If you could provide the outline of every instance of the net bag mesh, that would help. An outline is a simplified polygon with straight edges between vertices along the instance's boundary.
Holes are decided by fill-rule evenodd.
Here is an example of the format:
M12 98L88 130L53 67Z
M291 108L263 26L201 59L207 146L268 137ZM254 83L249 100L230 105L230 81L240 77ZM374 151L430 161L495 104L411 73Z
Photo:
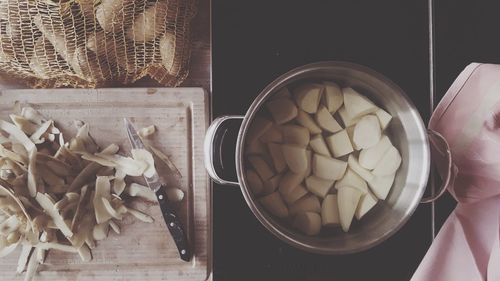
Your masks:
M177 86L187 77L190 53L190 23L195 13L195 0L69 0L65 1L47 0L0 0L0 74L24 81L28 85L35 88L45 88L69 86L87 88L104 86L114 83L128 84L148 75L163 86Z

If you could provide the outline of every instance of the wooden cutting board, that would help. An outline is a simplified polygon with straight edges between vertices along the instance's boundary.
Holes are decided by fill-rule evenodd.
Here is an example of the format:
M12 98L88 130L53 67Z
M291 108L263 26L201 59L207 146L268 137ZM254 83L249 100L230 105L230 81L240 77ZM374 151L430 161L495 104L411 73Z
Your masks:
M35 280L95 280L100 281L123 280L211 280L212 267L211 236L211 191L209 181L203 165L203 139L209 120L209 102L205 91L200 88L123 88L121 89L97 89L6 90L0 91L0 118L7 120L16 101L26 104L30 104L49 118L54 120L65 136L66 140L75 135L76 129L73 124L73 120L81 120L89 124L91 134L102 148L113 142L120 146L120 153L127 154L130 148L123 123L124 116L131 119L137 129L154 124L158 129L152 139L153 145L169 156L182 174L182 179L174 180L169 176L169 184L180 188L186 193L183 201L175 205L187 230L189 240L194 250L194 257L191 262L184 262L179 258L177 250L161 215L159 207L156 203L137 202L135 206L154 217L155 223L148 224L126 217L121 223L121 235L110 232L106 240L98 242L97 248L92 251L93 261L83 263L77 255L50 250L46 263L40 266ZM10 255L0 260L0 280L23 280L24 276L16 276L15 271L20 248Z

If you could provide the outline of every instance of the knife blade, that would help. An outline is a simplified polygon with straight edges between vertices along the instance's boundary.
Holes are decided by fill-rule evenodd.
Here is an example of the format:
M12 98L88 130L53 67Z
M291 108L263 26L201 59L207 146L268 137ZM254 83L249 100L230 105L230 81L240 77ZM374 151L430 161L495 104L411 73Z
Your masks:
M175 210L169 204L164 184L161 183L158 173L156 170L152 177L143 176L147 184L155 193L161 209L164 220L178 249L181 259L185 261L190 261L192 255L188 243L187 236L184 230ZM125 117L124 121L128 137L132 147L135 149L147 149L131 122Z

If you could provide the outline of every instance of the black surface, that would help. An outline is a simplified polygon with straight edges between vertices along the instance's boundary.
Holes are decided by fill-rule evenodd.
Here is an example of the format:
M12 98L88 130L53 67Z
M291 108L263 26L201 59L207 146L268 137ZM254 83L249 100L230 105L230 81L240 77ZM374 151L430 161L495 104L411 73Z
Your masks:
M323 60L338 60L351 61L371 67L390 78L406 91L417 106L425 120L428 120L429 77L428 52L427 1L296 1L220 1L213 1L213 107L214 117L229 114L243 114L260 91L279 75L297 66ZM238 188L225 187L216 185L214 191L214 280L369 280L409 280L431 242L430 206L420 206L407 224L395 235L383 244L363 253L345 256L326 256L304 253L288 246L267 232L254 217L245 202ZM234 147L228 143L223 150L229 155ZM228 168L232 163L225 163Z

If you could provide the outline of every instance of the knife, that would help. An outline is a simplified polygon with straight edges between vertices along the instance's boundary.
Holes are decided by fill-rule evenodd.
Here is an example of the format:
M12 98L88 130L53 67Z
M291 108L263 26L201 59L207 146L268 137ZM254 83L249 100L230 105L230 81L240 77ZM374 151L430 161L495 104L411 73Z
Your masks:
M165 189L165 185L161 183L157 172L156 170L152 177L143 176L149 188L155 192L163 217L177 247L180 255L180 258L185 261L190 261L192 255L188 245L187 236L174 209L169 204ZM134 149L147 149L130 121L126 118L124 118L125 126L127 130L127 134L131 144Z

